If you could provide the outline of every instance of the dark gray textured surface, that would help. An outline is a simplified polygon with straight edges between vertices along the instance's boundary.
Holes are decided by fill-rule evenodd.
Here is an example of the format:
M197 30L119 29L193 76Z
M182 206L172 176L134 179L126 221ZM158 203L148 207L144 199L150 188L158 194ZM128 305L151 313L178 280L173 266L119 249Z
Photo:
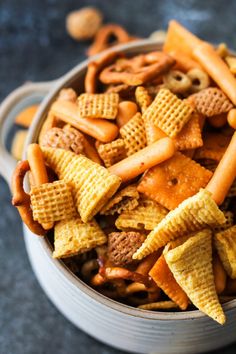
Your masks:
M169 19L176 18L196 33L204 38L215 42L226 41L232 48L236 49L235 23L236 1L212 0L178 0L174 1L124 0L83 1L65 0L0 0L0 101L4 98L9 92L27 80L40 81L57 78L75 65L83 58L86 45L75 42L68 37L64 28L64 17L71 10L86 5L95 4L104 12L106 21L122 23L131 33L141 36L146 36L153 31L160 28L166 27ZM122 353L98 342L77 329L62 317L46 297L40 288L30 267L24 245L19 217L10 204L10 195L6 184L0 177L0 321L0 354L47 354L51 353L64 354L90 353L115 354ZM215 353L231 354L235 352L236 344Z

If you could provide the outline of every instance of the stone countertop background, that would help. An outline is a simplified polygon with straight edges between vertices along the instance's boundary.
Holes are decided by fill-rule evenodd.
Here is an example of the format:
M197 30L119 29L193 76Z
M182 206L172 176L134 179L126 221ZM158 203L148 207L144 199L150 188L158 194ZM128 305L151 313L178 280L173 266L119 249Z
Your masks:
M158 0L118 0L93 0L89 1L57 0L0 0L0 101L15 88L28 80L35 81L51 80L59 77L85 58L85 51L88 44L75 42L65 33L65 17L68 12L83 6L96 5L104 14L106 22L116 22L124 26L132 34L143 37L147 36L155 30L167 27L168 20L175 18L204 39L217 43L223 41L236 50L235 20L236 8L236 1L232 0ZM47 298L39 286L30 266L24 246L20 219L10 203L10 195L7 185L0 176L0 331L0 354L77 354L94 353L109 354L120 354L123 353L100 343L77 329L60 314ZM236 344L214 353L235 354Z

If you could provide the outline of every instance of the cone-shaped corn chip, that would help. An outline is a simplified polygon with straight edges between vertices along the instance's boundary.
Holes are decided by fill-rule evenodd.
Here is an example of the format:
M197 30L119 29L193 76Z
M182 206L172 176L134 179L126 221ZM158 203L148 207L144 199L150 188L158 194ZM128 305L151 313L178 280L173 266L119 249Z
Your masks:
M227 273L232 279L236 279L236 224L228 229L220 232L216 233L214 237L214 242L221 260L225 269Z
M45 183L38 186L32 187L30 193L32 210L34 220L37 220L40 224L49 223L66 219L69 219L77 215L72 195L72 190L71 186L67 183L63 181L56 181L52 183Z
M225 321L225 316L222 308L219 302L215 287L212 265L212 254L211 231L205 229L189 239L183 244L165 254L166 261L176 280L183 290L185 291L189 298L196 307L219 323L224 325Z
M134 209L130 211L123 211L117 219L115 224L117 228L122 230L126 230L130 228L140 230L144 229L151 230L166 216L167 212L165 208L153 201L144 197L139 200L139 205Z
M206 228L206 227L219 225L225 223L225 218L223 212L218 207L215 202L211 197L211 193L203 189L202 189L195 195L185 200L175 209L168 213L164 219L153 229L143 244L133 256L134 259L141 259L168 243L168 242L186 234Z
M130 185L121 190L117 192L107 204L101 209L100 214L105 215L113 215L116 213L120 214L123 212L131 211L132 210L136 207L138 206L139 192L138 194L137 187L134 185Z
M94 215L97 214L104 205L112 196L116 192L120 185L121 179L114 175L110 174L108 170L94 162L81 155L77 155L69 151L66 151L62 149L42 148L45 160L45 161L55 172L59 178L71 183L73 185L75 202L78 211L83 222L91 220Z
M82 253L86 252L100 245L104 244L107 240L106 236L100 228L96 221L92 220L84 224L78 216L69 220L60 221L55 225L54 234L54 245L55 249L53 253L53 258L61 258L73 256Z
M155 282L165 293L172 300L183 310L185 310L188 306L188 298L186 294L179 285L176 281L165 260L164 255L162 255L157 261L153 267L150 271L149 274Z

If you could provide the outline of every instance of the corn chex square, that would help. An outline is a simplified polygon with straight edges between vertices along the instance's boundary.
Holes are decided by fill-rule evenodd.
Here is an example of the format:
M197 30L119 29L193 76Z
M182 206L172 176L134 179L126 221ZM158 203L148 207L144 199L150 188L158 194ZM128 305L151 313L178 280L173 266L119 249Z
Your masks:
M78 112L80 117L87 118L94 118L115 119L118 111L119 95L116 93L108 93L98 94L83 93L79 97L77 101L78 105Z

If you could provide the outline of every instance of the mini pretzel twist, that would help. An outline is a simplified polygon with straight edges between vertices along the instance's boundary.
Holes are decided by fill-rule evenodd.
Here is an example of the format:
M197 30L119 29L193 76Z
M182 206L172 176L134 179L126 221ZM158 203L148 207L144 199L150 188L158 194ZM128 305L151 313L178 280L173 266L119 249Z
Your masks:
M38 222L33 220L32 211L30 205L30 196L24 191L23 184L24 178L26 174L30 169L29 162L26 160L18 163L13 175L12 180L12 191L13 193L12 204L17 208L22 220L34 234L43 236L46 232Z

